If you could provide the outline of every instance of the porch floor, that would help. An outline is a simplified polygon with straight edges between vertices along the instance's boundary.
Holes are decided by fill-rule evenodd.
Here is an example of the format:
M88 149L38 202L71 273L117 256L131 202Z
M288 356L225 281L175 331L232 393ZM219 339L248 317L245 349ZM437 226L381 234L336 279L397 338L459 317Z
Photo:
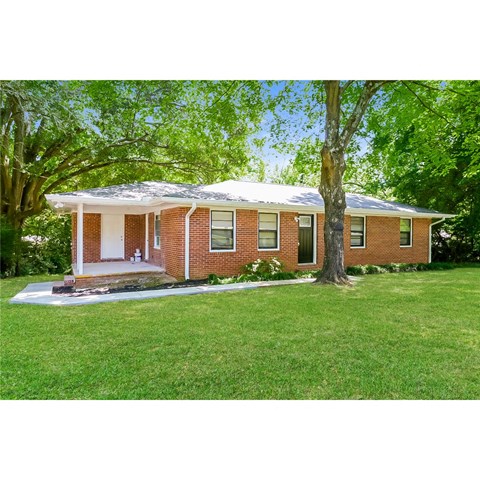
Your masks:
M121 274L144 273L160 273L165 272L164 268L144 262L136 262L121 261L117 262L84 263L83 274L85 276L104 276ZM77 266L75 263L73 266L73 272L75 276L79 276Z

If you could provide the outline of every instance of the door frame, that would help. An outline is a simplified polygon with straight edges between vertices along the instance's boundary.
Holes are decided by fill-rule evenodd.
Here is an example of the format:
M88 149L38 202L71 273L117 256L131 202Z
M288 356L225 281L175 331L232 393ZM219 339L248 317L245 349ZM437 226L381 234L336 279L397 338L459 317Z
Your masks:
M125 214L121 213L113 213L105 214L101 213L101 220L100 237L101 249L100 256L101 260L110 260L108 259L117 260L125 260ZM108 257L104 255L104 241L103 230L104 232L103 224L105 215L110 216L116 216L121 217L122 221L122 237L123 251L121 257L114 257L108 256Z
M298 246L297 247L297 264L302 266L307 265L316 265L317 261L317 213L307 212L297 212L297 233L299 229L299 222L298 217L305 215L313 216L313 262L302 263L298 263L298 253L299 241L297 241Z

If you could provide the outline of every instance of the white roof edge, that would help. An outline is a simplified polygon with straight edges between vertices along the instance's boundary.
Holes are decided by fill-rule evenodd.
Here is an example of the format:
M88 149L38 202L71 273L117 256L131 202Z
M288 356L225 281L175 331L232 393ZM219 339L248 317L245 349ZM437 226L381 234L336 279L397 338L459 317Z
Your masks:
M181 198L169 196L170 197L163 197L162 201L169 203L171 200L173 203L190 205L195 202L197 207L206 206L221 206L233 208L252 207L256 209L268 209L284 211L310 211L320 213L324 213L324 208L316 206L286 204L268 203L240 201L208 200ZM406 211L390 210L347 208L344 213L351 214L355 214L373 216L393 216L404 217L427 218L451 218L457 216L453 214L446 214L434 212L424 212Z
M117 199L97 197L95 198L90 197L88 198L84 198L77 196L72 196L51 194L47 194L45 197L49 203L57 202L64 203L80 204L93 205L104 205L119 206L123 205L148 206L153 205L158 202L159 198L156 203L154 200L145 201L143 200L123 199Z
M199 206L222 206L232 208L243 208L268 209L286 211L308 211L320 213L324 213L324 208L312 205L298 205L241 201L207 200L168 196L147 200L135 200L100 198L84 198L76 196L72 196L52 194L48 194L45 196L50 205L56 202L65 203L95 205L124 206L132 205L137 206L153 207L165 203L173 203L181 205L190 205L195 202ZM395 210L367 209L350 208L346 207L345 213L373 216L390 216L424 218L451 218L457 215L432 212L401 211Z

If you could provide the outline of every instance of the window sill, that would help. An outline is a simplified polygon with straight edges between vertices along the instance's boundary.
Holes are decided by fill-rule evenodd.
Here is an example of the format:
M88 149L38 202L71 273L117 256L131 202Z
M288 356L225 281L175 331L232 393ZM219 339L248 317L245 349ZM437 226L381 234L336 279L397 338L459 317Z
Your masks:
M350 246L350 249L366 249L366 246Z
M236 250L235 249L231 250L223 250L225 249L217 250L211 250L210 248L209 253L229 253L236 252Z
M400 248L412 248L413 245L400 245Z
M280 248L258 248L257 251L261 252L266 251L280 251Z

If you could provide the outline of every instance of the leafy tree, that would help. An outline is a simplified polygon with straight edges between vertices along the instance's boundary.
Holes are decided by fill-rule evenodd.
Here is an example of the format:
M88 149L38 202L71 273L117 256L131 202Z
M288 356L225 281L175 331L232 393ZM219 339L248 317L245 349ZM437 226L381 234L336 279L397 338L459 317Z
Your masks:
M364 117L345 152L346 165L342 181L344 187L348 190L458 214L458 216L438 226L436 232L437 255L434 247L434 260L478 260L480 256L480 159L480 128L480 81L397 81L383 87L369 104ZM320 158L323 143L316 133L308 132L298 142L294 157L287 167L273 175L274 181L293 184L317 185L321 170ZM344 116L350 112L359 93L358 89L361 82L355 82L345 89L341 100ZM319 121L314 131L320 131L326 127ZM439 230L446 228L451 235L441 235ZM319 94L320 103L324 100Z
M439 225L436 229L434 259L441 260L466 261L480 260L480 81L423 82L400 82L383 103L367 113L366 117L370 140L366 154L353 162L349 174L350 179L360 184L367 193L393 198L412 204L459 214L456 218ZM444 228L449 232L448 236L439 234Z
M45 207L44 194L72 187L72 181L77 188L152 178L152 171L158 179L177 179L210 182L244 168L248 161L248 140L263 115L262 86L259 82L163 81L154 82L136 81L1 81L0 86L0 127L1 213L19 236L26 219L40 213Z
M322 82L287 83L272 103L275 112L273 132L278 138L286 137L286 131L294 141L279 141L279 147L287 151L289 147L300 145L296 158L297 169L301 166L315 175L319 168L319 191L323 198L325 206L325 215L324 236L325 252L322 273L318 281L322 283L350 284L344 268L344 216L346 205L343 178L347 164L345 155L352 146L352 139L362 126L362 118L375 95L388 82L384 81L326 81ZM295 115L300 109L303 113L303 118ZM295 127L289 120L294 114ZM324 133L323 138L319 137L322 129ZM309 177L308 183L314 179ZM309 159L310 165L305 162Z

